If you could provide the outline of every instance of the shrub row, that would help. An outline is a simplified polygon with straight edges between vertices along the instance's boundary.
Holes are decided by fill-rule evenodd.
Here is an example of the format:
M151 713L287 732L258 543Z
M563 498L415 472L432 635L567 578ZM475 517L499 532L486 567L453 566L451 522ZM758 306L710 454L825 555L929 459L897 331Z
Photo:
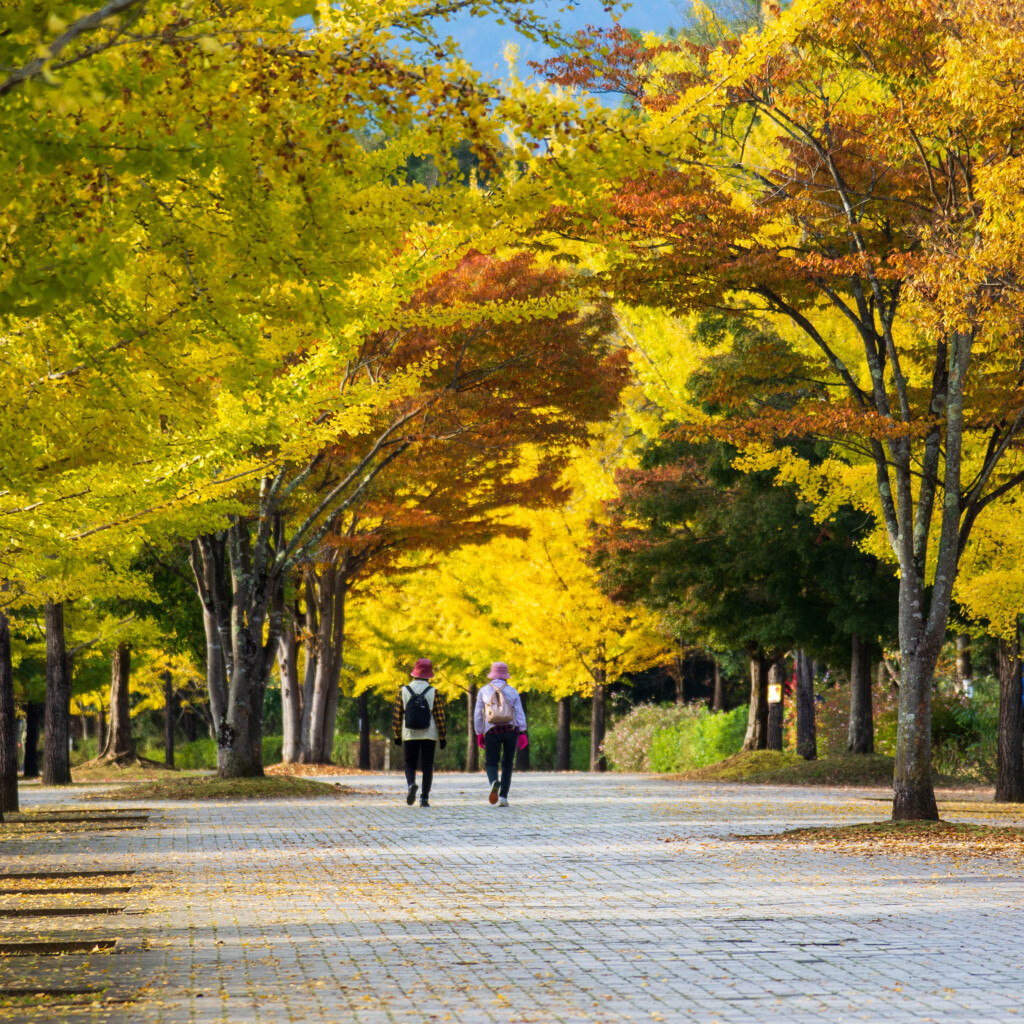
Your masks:
M704 705L639 705L611 727L605 739L604 749L610 765L614 770L632 772L681 772L718 762L738 752L742 744L747 724L747 705L722 713L712 713Z

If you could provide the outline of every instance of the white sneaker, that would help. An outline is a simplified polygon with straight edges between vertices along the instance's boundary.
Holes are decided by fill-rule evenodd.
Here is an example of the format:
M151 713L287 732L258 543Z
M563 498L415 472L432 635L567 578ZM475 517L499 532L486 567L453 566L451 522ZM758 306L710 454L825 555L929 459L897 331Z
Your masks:
M504 797L499 797L498 802L498 807L509 807L508 799Z
M498 802L499 781L495 781L491 786L488 796L488 802L493 805Z

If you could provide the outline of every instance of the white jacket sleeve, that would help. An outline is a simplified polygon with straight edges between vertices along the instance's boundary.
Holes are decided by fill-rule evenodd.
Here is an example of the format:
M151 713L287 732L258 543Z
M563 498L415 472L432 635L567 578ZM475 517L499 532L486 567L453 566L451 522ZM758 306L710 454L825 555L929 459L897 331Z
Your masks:
M477 735L481 734L485 731L484 722L484 706L483 687L477 695L474 711L474 729Z
M515 695L514 706L514 723L516 728L521 732L527 732L527 722L518 690Z

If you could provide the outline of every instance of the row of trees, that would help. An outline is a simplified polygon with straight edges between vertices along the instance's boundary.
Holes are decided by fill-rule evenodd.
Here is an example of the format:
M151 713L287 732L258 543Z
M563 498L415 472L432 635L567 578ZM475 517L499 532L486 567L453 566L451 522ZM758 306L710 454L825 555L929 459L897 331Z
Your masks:
M622 94L627 102L609 111L565 90L497 85L468 72L439 28L433 6L364 1L318 10L314 31L293 30L294 5L245 2L185 12L168 2L120 0L89 14L18 7L0 44L2 169L20 188L0 215L3 552L0 662L9 618L23 648L42 617L46 654L46 781L69 781L64 736L74 660L68 653L117 646L145 606L162 603L153 564L192 579L203 621L205 676L225 776L261 772L262 699L275 662L280 661L290 758L328 756L340 679L392 670L380 622L394 621L448 644L468 681L505 634L479 636L471 604L491 623L521 630L523 658L536 657L538 674L594 690L596 727L608 674L663 655L680 640L748 650L754 685L749 743L763 735L763 669L781 648L833 648L841 640L863 665L866 644L895 619L900 650L900 711L894 818L936 817L930 765L930 690L954 599L1006 638L1009 659L1022 598L1010 555L1019 525L1021 399L1020 68L1013 58L1024 20L1009 0L907 6L898 0L797 0L743 27L706 22L652 46L619 29L568 40L523 4L466 0L448 8L499 12L563 53L541 69L557 85ZM597 424L616 415L626 470L601 510L562 476ZM380 576L443 559L452 602L428 615L438 576L374 590ZM0 771L14 726L11 665L0 665ZM354 634L346 604L353 593L375 594ZM82 615L85 635L69 647L65 616ZM628 325L654 325L656 337L629 338ZM455 550L488 542L488 561Z

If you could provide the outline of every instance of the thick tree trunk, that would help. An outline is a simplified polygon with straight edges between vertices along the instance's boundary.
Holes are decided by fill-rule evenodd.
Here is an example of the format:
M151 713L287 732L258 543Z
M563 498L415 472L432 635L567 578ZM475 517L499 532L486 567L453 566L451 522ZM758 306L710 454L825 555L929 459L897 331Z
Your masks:
M476 685L471 685L467 692L467 705L466 772L475 772L479 770L479 748L476 741L476 735L474 721L474 715L477 696L477 689Z
M767 703L768 663L762 652L752 654L750 663L751 685L747 732L741 749L745 751L766 749L768 708Z
M294 763L299 757L301 746L301 705L297 663L298 639L293 625L288 623L283 630L278 649L278 659L282 698L282 729L283 733L282 758L283 763Z
M721 712L724 708L724 684L720 664L716 658L714 664L714 678L712 704L712 712Z
M602 667L595 674L598 680L593 687L591 727L590 760L590 772L606 772L607 764L602 748L605 733L606 713L606 687L604 683L604 671Z
M999 711L997 737L997 773L994 799L998 802L1024 803L1024 694L1022 688L1020 641L1016 638L1011 641L1000 639L998 648L999 700Z
M782 662L778 660L771 665L768 675L769 686L778 686L779 700L768 704L766 736L765 748L769 750L783 751L784 747L784 672Z
M357 704L359 728L359 769L364 770L370 770L371 765L370 748L370 729L368 703L368 694L364 692L357 697Z
M894 789L893 820L939 820L933 787L931 761L931 695L934 671L934 658L917 658L905 653L902 662L899 696L899 711Z
M971 694L973 687L973 682L971 648L971 638L969 634L959 633L956 639L956 664L958 684L961 693L965 695Z
M165 718L164 740L165 744L165 766L174 767L175 761L174 727L178 711L178 702L173 683L173 674L168 670L164 674Z
M874 754L874 735L870 662L870 651L868 643L857 634L853 634L851 640L850 699L847 751L852 754Z
M63 604L47 600L44 613L46 637L46 704L45 708L43 781L44 785L67 785L71 783L69 740L71 678L65 640Z
M557 709L556 762L555 766L557 771L570 771L571 763L571 696L559 698Z
M25 733L24 746L23 777L27 779L40 777L38 745L40 736L40 718L43 712L43 706L35 702L26 702L25 707L26 729Z
M130 679L130 646L126 643L120 643L113 653L111 664L110 714L107 742L101 754L104 759L116 762L125 762L134 758L135 752L131 734L129 677Z
M4 812L15 812L19 811L16 704L14 694L10 631L7 616L0 610L0 821Z
M531 770L531 753L530 748L528 745L526 748L517 750L515 766L516 771L527 771ZM527 711L527 700L525 695L521 695L521 701L523 705L524 715ZM527 715L527 721L529 724L529 719Z
M802 649L796 653L796 749L798 754L808 760L817 760L816 723L816 715L814 685L814 671L813 662Z
M259 776L263 774L262 748L264 695L277 655L284 613L283 589L280 579L273 574L273 551L279 550L284 540L280 518L275 516L272 522L260 519L253 537L248 521L234 517L228 535L232 600L229 630L231 641L231 673L225 712L218 729L218 774L224 778ZM271 486L265 479L263 489Z

